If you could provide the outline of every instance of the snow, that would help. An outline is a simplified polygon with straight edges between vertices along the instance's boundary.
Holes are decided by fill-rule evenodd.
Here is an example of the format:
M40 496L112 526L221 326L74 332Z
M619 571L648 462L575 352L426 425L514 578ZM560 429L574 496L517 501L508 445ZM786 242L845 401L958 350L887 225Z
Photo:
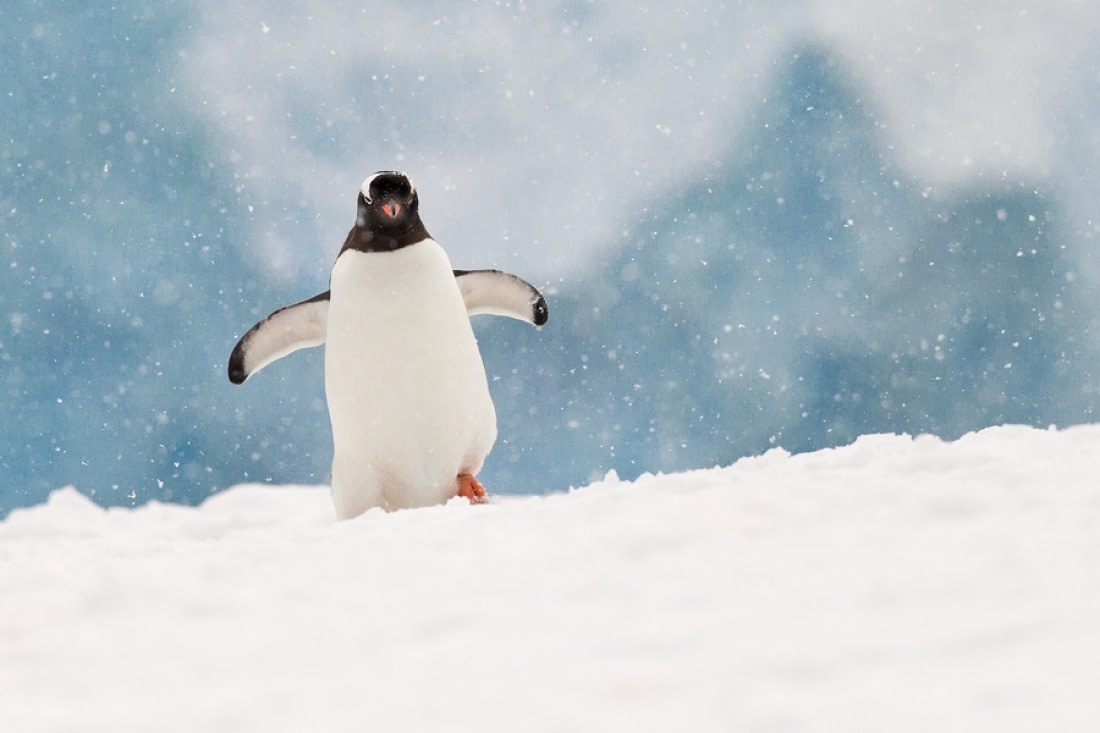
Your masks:
M868 436L847 447L792 456L778 449L725 468L620 481L614 477L565 494L500 499L485 507L462 503L335 522L325 488L240 486L213 497L199 508L160 504L103 510L70 488L53 492L47 504L15 511L0 526L0 715L6 730L392 730L845 730L1086 730L1100 721L1100 530L1100 425L1058 430L994 427L947 444L931 437Z

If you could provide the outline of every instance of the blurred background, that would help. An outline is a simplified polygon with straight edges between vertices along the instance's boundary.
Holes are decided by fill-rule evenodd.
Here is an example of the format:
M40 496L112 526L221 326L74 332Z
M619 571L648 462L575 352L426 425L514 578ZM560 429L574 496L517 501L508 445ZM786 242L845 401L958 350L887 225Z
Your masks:
M242 333L269 311L319 292L353 218L358 184L375 169L407 170L420 190L422 219L458 268L506 268L545 288L552 316L544 329L482 316L474 320L499 414L500 438L480 477L493 494L562 491L613 469L624 477L725 464L779 445L793 452L846 444L865 432L929 432L947 438L993 424L1065 425L1093 421L1098 398L1100 175L1100 5L1067 0L767 0L720 3L518 2L309 3L116 0L112 5L8 0L0 9L0 516L71 484L104 505L197 501L243 482L326 484L331 453L320 350L300 351L237 388L226 379L227 355Z

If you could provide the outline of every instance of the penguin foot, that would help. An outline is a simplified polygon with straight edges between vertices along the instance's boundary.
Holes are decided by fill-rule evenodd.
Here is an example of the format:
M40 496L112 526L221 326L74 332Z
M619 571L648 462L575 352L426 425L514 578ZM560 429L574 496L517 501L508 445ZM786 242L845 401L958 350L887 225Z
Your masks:
M459 487L457 495L467 498L471 504L477 504L488 503L487 492L480 482L471 474L460 474L458 477Z

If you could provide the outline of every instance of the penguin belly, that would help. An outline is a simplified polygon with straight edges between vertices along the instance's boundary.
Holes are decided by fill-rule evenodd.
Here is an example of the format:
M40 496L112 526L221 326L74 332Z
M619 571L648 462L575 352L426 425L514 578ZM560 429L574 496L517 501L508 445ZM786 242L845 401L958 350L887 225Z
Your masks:
M325 363L325 385L334 443L332 493L337 515L348 519L376 506L388 510L441 504L457 494L459 474L476 474L496 439L496 420L481 356L447 254L431 239L395 251L379 252L343 251L331 272Z

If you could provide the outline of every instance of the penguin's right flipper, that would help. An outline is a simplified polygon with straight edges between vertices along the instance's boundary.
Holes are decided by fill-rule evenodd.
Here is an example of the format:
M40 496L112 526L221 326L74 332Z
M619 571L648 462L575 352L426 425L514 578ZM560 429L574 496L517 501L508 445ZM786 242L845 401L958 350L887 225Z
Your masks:
M318 346L325 342L327 326L330 292L326 291L314 297L275 311L253 326L237 343L229 359L228 368L229 380L234 384L241 384L253 374L272 362L302 348Z

